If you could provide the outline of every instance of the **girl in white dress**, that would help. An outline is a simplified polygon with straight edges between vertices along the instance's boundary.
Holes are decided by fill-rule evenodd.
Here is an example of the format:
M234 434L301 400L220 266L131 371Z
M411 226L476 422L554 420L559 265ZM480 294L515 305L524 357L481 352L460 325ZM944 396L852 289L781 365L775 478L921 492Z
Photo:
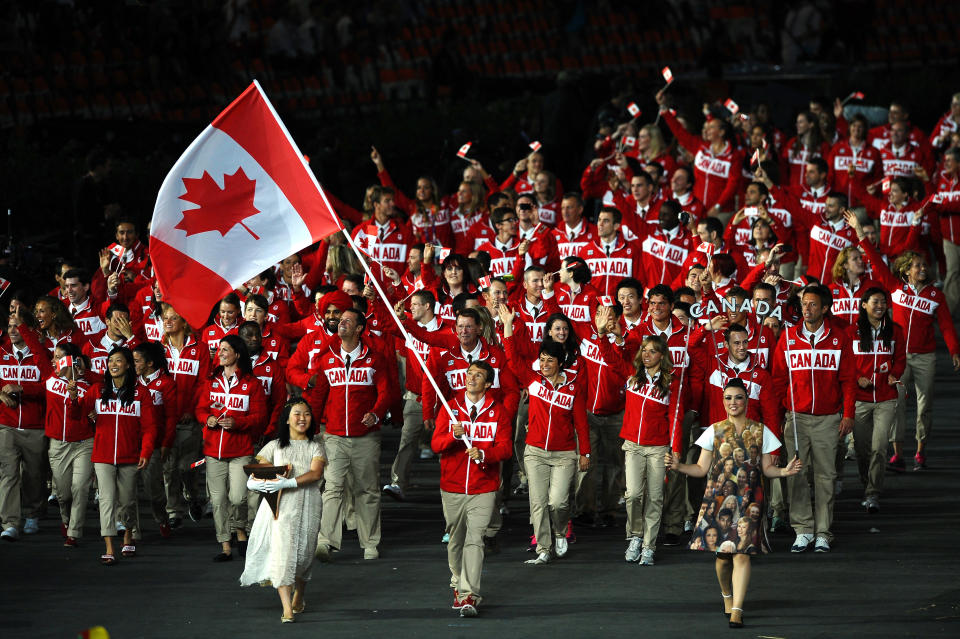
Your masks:
M317 483L322 478L326 457L322 443L313 439L316 428L309 405L301 398L286 403L279 419L278 438L266 444L256 457L256 462L277 465L292 465L291 477L273 480L261 480L250 477L246 486L252 490L267 493L283 490L276 520L266 499L262 501L250 534L245 566L240 585L246 586L268 582L277 589L283 608L282 623L294 622L294 614L303 611L306 582L310 580L314 554L315 541L320 526L322 495Z

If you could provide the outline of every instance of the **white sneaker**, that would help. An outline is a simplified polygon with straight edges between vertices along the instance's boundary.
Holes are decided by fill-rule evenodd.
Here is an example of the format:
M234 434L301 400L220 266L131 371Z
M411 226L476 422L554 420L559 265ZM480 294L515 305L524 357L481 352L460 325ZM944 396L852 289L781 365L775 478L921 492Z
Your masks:
M835 480L835 496L838 497L840 496L843 488L843 484L842 480Z
M564 557L568 551L568 543L565 537L560 536L554 538L554 551L557 557L560 558Z
M379 553L377 548L364 548L364 560L375 560L379 559Z
M791 548L791 552L796 553L800 553L806 551L807 549L813 541L813 535L808 533L798 533L794 543Z
M625 561L630 562L635 562L639 561L642 547L642 538L635 536L630 539L628 547L625 553Z
M387 495L397 501L404 501L404 494L401 488L396 484L392 483L383 486L382 490L383 494Z
M0 534L0 539L3 539L5 541L16 541L19 537L19 532L17 528L12 526L5 529Z
M315 552L315 557L320 561L328 564L331 560L331 549L329 544L323 543L318 543Z
M24 525L23 530L24 534L35 534L39 532L39 520L36 518L27 518Z
M541 552L535 559L527 560L523 563L531 565L540 565L549 563L551 561L551 557L549 552Z
M866 509L869 514L874 514L878 513L880 509L878 499L874 497L871 497L866 499L863 503Z
M122 522L118 521L117 523L116 521L116 528L118 532L124 532L127 530Z
M686 520L684 523L684 533L689 533L693 531L693 522L690 520Z
M827 538L822 535L817 535L815 543L815 552L820 553L826 553L830 552L830 544Z
M510 514L510 510L506 504L504 504L499 507L499 512L501 516L507 516Z
M428 460L433 458L434 454L432 450L428 449L421 449L419 456L420 460Z
M640 565L645 565L650 566L654 565L654 549L650 548L643 548L642 553L641 551Z

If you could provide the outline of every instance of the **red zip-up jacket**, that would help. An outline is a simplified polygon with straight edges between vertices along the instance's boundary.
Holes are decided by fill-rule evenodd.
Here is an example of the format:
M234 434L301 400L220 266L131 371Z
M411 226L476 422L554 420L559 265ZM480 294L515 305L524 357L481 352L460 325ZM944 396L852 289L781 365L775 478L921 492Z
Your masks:
M729 356L725 355L719 360L713 358L700 377L694 380L692 392L695 396L703 396L702 408L706 418L701 417L701 423L712 424L727 419L723 398L725 384L735 377L743 380L748 392L747 418L766 425L779 439L781 433L777 398L775 397L770 372L760 365L755 355L750 354L742 367L733 368L729 364Z
M196 418L203 427L203 451L205 455L219 459L230 459L254 454L254 442L260 435L267 416L265 394L259 381L255 376L238 371L232 380L225 382L224 378L215 371L205 382L198 396L195 412ZM233 428L227 429L217 426L211 427L206 424L209 416L221 417L233 417L235 422Z
M440 486L443 491L462 494L481 494L499 490L501 462L511 457L513 439L511 425L502 404L489 395L484 396L475 421L471 421L465 395L462 390L451 403L451 409L457 410L457 417L461 422L472 446L483 451L483 461L475 464L467 455L465 442L453 436L449 415L444 411L438 416L431 440L431 448L439 454L441 471Z
M286 363L286 381L302 389L306 389L313 374L309 371L314 367L317 357L322 350L328 347L332 339L336 337L336 333L328 333L321 323L320 328L300 340L294 353Z
M401 273L406 267L407 256L410 248L414 243L412 234L407 224L393 219L388 220L386 233L383 239L378 237L379 227L372 218L370 221L359 226L354 230L352 237L360 248L385 267L389 267Z
M937 176L937 181L933 193L924 200L925 211L938 214L943 237L956 244L960 244L960 173L951 176L944 171L940 171Z
M874 274L877 278L891 294L893 321L905 330L906 353L929 353L935 351L934 323L939 325L944 340L951 355L960 354L960 349L955 328L943 292L930 283L919 290L895 277L883 261L877 250L864 238L859 245L874 265Z
M284 364L274 360L267 351L262 351L259 355L252 359L253 372L260 382L265 394L267 419L261 434L266 437L271 438L276 435L277 423L287 397L285 370Z
M517 351L513 337L508 337L505 344L508 359L528 393L529 402L528 428L525 443L549 451L559 451L578 450L581 455L590 454L589 428L586 417L586 380L584 376L569 369L561 371L561 381L555 385L538 371L534 371L528 360Z
M122 338L115 343L107 334L105 329L96 334L91 336L81 347L81 352L89 358L91 363L90 369L94 374L101 375L105 374L107 369L107 361L112 350L118 347L125 347L132 350L140 341L135 333L129 341Z
M822 328L823 332L815 344L811 344L800 330L804 323L789 327L781 333L773 361L773 384L775 395L780 399L782 411L794 410L798 413L818 415L831 415L842 413L843 417L854 418L856 387L856 370L850 340L840 322L834 322L825 316Z
M552 295L545 291L542 296L545 301L554 297L561 312L568 317L575 327L579 325L591 325L593 321L593 316L598 303L597 299L600 295L596 288L589 283L581 284L578 292L574 294L568 285L561 283L556 283Z
M828 287L831 293L833 300L831 311L833 317L843 321L847 324L855 324L859 316L860 303L862 295L871 288L876 287L886 290L880 283L868 278L864 274L854 288L850 288L845 282L835 281Z
M889 384L889 376L899 379L905 370L906 360L905 340L903 330L898 324L893 323L893 338L888 349L874 332L870 351L863 349L858 329L854 323L847 330L852 343L857 379L863 377L870 380L871 386L865 389L857 383L856 400L875 403L898 398L897 386ZM889 317L883 321L890 322Z
M201 332L199 340L207 346L209 356L212 360L213 355L218 351L220 341L227 335L236 335L238 331L242 318L237 321L232 327L228 329L222 326L218 316L213 323L204 328Z
M20 430L44 429L43 402L45 393L44 380L53 373L53 368L46 350L40 343L35 333L25 325L21 325L21 333L27 352L22 361L18 359L8 335L4 334L0 347L0 388L8 384L18 384L23 388L18 406L11 408L0 402L0 424Z
M520 393L515 375L507 365L507 360L503 350L497 346L488 344L481 338L479 342L480 349L475 359L485 361L495 370L493 386L486 392L497 401L503 403L508 417L512 419L516 414ZM452 349L432 348L427 362L427 366L438 385L444 397L449 397L465 388L465 375L469 365L468 358L463 353L459 341ZM421 394L424 420L434 419L443 410L436 393L426 376L422 377Z
M596 242L585 244L578 256L585 260L591 271L592 275L591 283L597 290L600 295L614 295L617 284L625 277L638 277L642 271L641 260L641 252L634 247L625 242L622 235L618 233L616 244L609 256L605 252L602 242L598 236Z
M699 135L695 135L685 130L671 111L664 111L662 117L681 146L694 155L694 169L695 175L694 194L704 205L707 211L719 203L721 210L732 210L734 197L740 180L738 172L744 160L743 153L730 142L719 155L714 155L710 149L710 145L702 140Z
M631 384L629 379L636 370L625 358L624 349L619 349L608 341L600 341L600 348L606 360L626 379L625 409L622 427L619 434L619 438L644 446L670 446L674 451L679 453L681 449L683 410L678 404L680 400L680 374L673 374L669 391L665 397L654 382L648 381L641 385Z
M822 142L819 148L808 149L805 145L801 144L798 149L793 148L798 139L794 137L788 140L781 151L780 160L780 171L781 183L797 187L806 186L804 181L806 164L817 157L825 158L829 155L830 147L826 142Z
M855 151L848 140L841 140L834 145L826 159L829 166L829 172L828 183L833 184L834 190L845 193L851 206L860 204L853 187L858 184L869 184L880 180L882 176L880 155L877 149L865 142ZM849 174L849 165L855 166L855 174L852 180Z
M566 222L560 220L557 227L551 231L560 259L578 255L580 250L588 243L596 241L598 236L596 226L583 218L578 226L572 229L567 226Z
M690 252L696 248L700 243L699 239L695 239L686 227L679 225L674 231L675 235L671 237L661 229L657 229L642 239L641 266L639 277L646 287L650 288L659 283L670 285L680 274L682 268Z
M624 411L625 377L617 372L604 357L599 345L601 339L609 341L607 337L601 338L588 324L573 324L580 338L580 353L587 380L587 410L596 415L612 415Z
M104 383L96 383L86 392L81 401L70 399L67 405L69 418L75 420L86 419L91 412L96 412L94 443L92 458L93 463L118 464L138 463L140 458L149 459L156 445L158 428L156 412L148 390L140 385L136 385L134 399L125 406L114 396L110 399L103 399Z
M177 386L177 410L178 420L193 418L198 398L210 373L210 361L209 352L205 345L198 342L192 335L188 335L185 340L183 348L175 350L164 337L163 343L169 372Z
M318 354L308 372L309 377L317 373L316 386L305 393L315 415L325 421L327 434L345 437L360 437L378 429L394 397L389 387L390 377L387 371L387 364L380 350L370 346L365 340L361 339L359 354L348 368L341 354L341 339L335 335ZM361 423L362 417L369 412L375 413L379 421L371 427Z
M66 302L67 309L72 313L74 323L81 331L87 339L105 329L106 327L104 320L101 314L105 301L95 298L91 293L85 301L78 305L75 309L69 301Z
M151 378L138 377L138 383L144 386L150 391L155 409L157 421L157 444L162 448L169 448L173 446L176 435L176 426L180 416L179 411L180 404L177 397L177 386L172 376L158 369Z
M68 442L82 441L94 437L94 427L86 414L82 414L77 417L71 418L68 410L69 394L67 390L67 380L55 375L51 375L46 379L45 386L46 394L45 435L51 439ZM82 378L78 378L77 383L78 398L82 401L91 386Z

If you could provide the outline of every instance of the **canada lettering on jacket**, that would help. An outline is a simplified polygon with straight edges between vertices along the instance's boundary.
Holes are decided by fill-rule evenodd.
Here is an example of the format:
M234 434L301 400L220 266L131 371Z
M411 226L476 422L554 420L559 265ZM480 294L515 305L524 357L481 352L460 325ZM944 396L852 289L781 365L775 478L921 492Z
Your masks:
M97 413L104 415L112 415L138 417L141 415L140 405L140 401L134 401L125 406L119 401L115 399L109 400L99 400L97 403Z
M474 442L484 441L489 442L494 441L497 428L497 422L479 422L473 423L466 421L461 423L469 439Z
M714 369L709 378L709 384L722 390L728 381L737 376L730 376L724 375L720 370ZM749 399L758 400L760 396L761 387L759 384L748 379L741 378L749 392Z
M592 272L594 277L612 275L618 275L626 277L630 277L633 275L632 271L633 263L632 259L611 257L602 257L600 258L586 260Z
M702 150L697 152L695 159L695 166L703 172L723 178L727 178L730 174L730 163L729 161L711 157Z
M892 295L893 300L895 304L931 315L935 312L936 308L939 304L923 297L908 294L901 289L897 289Z
M832 233L827 229L816 224L810 231L810 238L816 242L838 251L848 246L852 245L852 241L845 237Z
M590 321L590 316L588 307L586 305L568 304L561 305L564 312L571 321Z
M913 216L912 212L891 210L885 209L881 212L880 220L882 226L893 227L907 227L911 226L911 221Z
M258 380L259 379L263 387L266 394L269 395L271 391L272 387L273 377L271 376L258 376Z
M851 156L845 155L836 155L834 159L834 170L843 171L847 171L851 164L856 168L858 172L869 173L872 169L874 161L861 157L855 159Z
M144 323L145 333L148 341L154 341L159 342L163 335L163 331L162 326L152 321L148 321Z
M347 384L372 386L374 383L374 376L375 370L371 367L351 366L348 377L346 369L342 367L326 369L325 372L330 386L342 386Z
M836 371L839 367L841 350L816 349L810 350L795 350L791 349L789 352L790 360L790 368L795 371L798 370L813 370Z
M168 364L171 368L171 372L178 374L185 374L195 376L199 374L199 361L194 359L178 359L175 363L168 360Z
M383 243L378 243L373 245L372 253L375 260L386 261L401 262L406 260L407 247L405 244Z
M918 164L914 161L909 159L899 158L894 159L883 159L883 171L885 175L890 176L910 177L914 175L914 169Z
M84 317L74 318L74 322L81 330L86 335L96 334L107 327L99 317L95 316L93 317Z
M506 257L496 258L491 260L490 269L491 274L498 277L507 273L511 273L517 258L514 256L510 256Z
M571 394L549 389L539 382L532 382L528 388L530 397L536 397L546 402L564 409L572 409L574 396Z
M41 377L39 369L35 366L31 365L0 365L0 379L11 381L18 380L22 382L37 382L41 381Z
M648 382L648 383L641 385L638 389L632 386L628 386L627 391L632 394L642 398L652 400L665 405L669 403L669 394L664 396L656 385Z
M568 241L557 242L558 253L561 259L572 256L578 255L581 249L586 246L586 242Z
M663 261L680 267L687 258L688 250L681 247L672 245L659 239L652 237L648 237L643 243L643 250Z
M232 410L246 412L249 410L249 395L243 395L227 394L220 392L210 392L210 400L211 404L218 404L227 409Z
M58 377L51 377L47 379L45 386L47 390L53 394L65 398L69 396L66 380ZM78 384L77 388L78 398L82 398L86 392L86 388Z

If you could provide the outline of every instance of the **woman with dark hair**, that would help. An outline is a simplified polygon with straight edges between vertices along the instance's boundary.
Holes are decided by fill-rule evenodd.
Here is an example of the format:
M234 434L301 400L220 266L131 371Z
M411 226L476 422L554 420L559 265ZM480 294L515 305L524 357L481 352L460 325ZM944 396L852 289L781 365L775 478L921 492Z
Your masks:
M76 378L68 380L66 390L69 395L68 414L71 420L82 420L94 412L95 431L92 455L99 493L100 527L105 543L105 551L100 560L103 565L110 566L116 563L113 540L116 535L118 518L125 527L122 553L123 557L134 557L136 553L135 539L140 538L136 502L136 480L138 472L146 467L156 444L158 427L153 403L148 390L137 383L132 353L129 349L121 347L110 352L103 382L95 384L80 398L80 384Z
M442 206L438 184L431 176L418 176L416 183L415 199L409 198L394 184L377 149L373 146L370 157L377 169L379 179L382 185L394 189L395 206L405 213L417 242L429 243L438 241L444 246L449 246L452 239L449 211Z
M38 324L37 328L41 341L52 354L57 345L61 343L72 343L80 346L85 340L82 331L76 327L68 310L61 301L50 296L40 296L34 304L34 315Z
M431 264L425 262L421 267L421 276L425 289L431 291L440 305L439 316L443 319L451 322L455 321L452 305L454 298L461 293L476 293L477 289L470 275L467 258L463 255L456 253L451 253L442 260L441 271L441 278L437 277Z
M305 606L304 595L307 581L311 579L315 542L320 527L322 495L316 483L322 478L327 456L322 443L313 439L317 429L309 404L304 399L298 398L285 403L277 424L277 439L270 441L256 454L256 462L278 466L289 466L287 477L274 480L258 480L251 475L247 482L247 489L263 493L284 491L278 503L276 517L266 500L262 500L250 533L249 549L240 583L244 586L269 582L277 589L283 608L282 623L292 622L296 613L303 612Z
M201 343L205 343L209 349L211 360L215 357L217 345L224 336L236 334L243 315L242 305L239 296L235 293L231 292L222 299L211 314L207 327L202 330L198 339Z
M558 274L559 282L555 284L553 274L544 275L544 287L543 296L545 300L551 298L555 294L557 303L564 314L573 322L575 327L587 334L592 334L593 312L597 305L597 300L599 293L596 288L589 283L592 278L591 269L583 258L575 256L570 256L563 259Z
M553 343L559 345L563 350L564 354L560 362L561 368L577 373L580 367L580 339L573 327L573 324L567 316L561 313L553 313L547 319L545 325L542 344ZM516 312L502 304L499 308L500 317L504 325L504 334L514 335L514 342L517 354L527 362L533 362L539 357L539 351L537 345L531 341L526 325L521 322L515 323Z
M732 437L739 447L743 448L743 434L750 431L756 441L762 441L762 468L764 476L772 478L794 475L802 469L802 463L796 457L784 467L778 467L774 455L782 445L769 428L746 418L748 395L743 379L733 378L725 385L723 399L727 414L727 419L707 427L696 443L702 449L697 464L681 463L676 453L667 453L664 460L667 467L693 477L708 477L707 498L715 498L714 489L709 480L717 478L710 473L715 469L721 443ZM704 543L693 549L717 551L715 567L724 603L724 613L728 618L731 629L743 627L742 613L751 570L750 556L770 551L762 519L755 524L748 519L743 526L735 511L723 510L717 519L737 520L735 535L732 525L721 546ZM759 497L762 491L752 491L761 516L765 516L766 510ZM739 496L731 495L725 499L735 499ZM702 527L699 521L696 528Z
M805 189L807 185L804 178L807 163L816 158L826 158L830 150L829 144L824 140L817 117L809 111L805 111L798 114L796 120L797 135L787 141L781 153L780 164L781 183L794 189Z
M170 457L170 451L175 443L177 424L180 416L176 383L168 371L164 347L158 342L148 341L137 345L132 351L137 382L150 392L157 415L158 427L157 445L143 474L144 493L151 504L152 514L164 539L171 536L171 527L179 527L180 521L174 516L168 517L164 480L164 469Z
M93 480L93 464L91 460L94 438L93 425L85 414L76 419L70 418L67 406L69 395L67 387L71 380L77 379L78 397L83 398L90 386L83 374L89 369L89 360L76 344L65 342L54 348L54 370L45 383L45 435L50 439L48 455L61 516L61 528L65 547L76 547L83 531L90 486Z
M252 459L254 442L260 436L267 418L265 395L260 382L253 374L250 356L243 340L236 335L228 335L219 340L218 364L198 394L195 414L198 422L203 423L203 449L205 460L207 490L212 506L217 539L222 550L212 559L216 562L232 561L231 538L235 530L241 553L247 542L246 474L242 468Z
M888 293L883 288L873 287L866 290L861 298L858 321L850 329L858 385L856 397L855 423L853 433L855 450L860 478L865 487L864 504L869 514L879 513L879 498L883 485L889 436L896 418L898 394L897 387L906 366L906 347L903 331L888 315Z

